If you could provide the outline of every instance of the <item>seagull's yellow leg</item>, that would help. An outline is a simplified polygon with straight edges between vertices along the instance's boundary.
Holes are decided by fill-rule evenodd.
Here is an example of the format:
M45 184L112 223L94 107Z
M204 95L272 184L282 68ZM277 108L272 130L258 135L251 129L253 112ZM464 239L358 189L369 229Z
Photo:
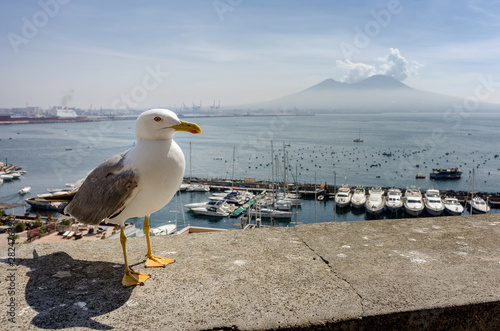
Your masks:
M120 241L122 246L123 252L124 257L125 267L124 275L122 279L122 283L123 287L127 287L135 285L144 285L144 282L151 276L148 274L144 274L136 272L131 271L128 265L127 257L126 252L126 243L127 239L124 233L123 227L121 227L120 230L121 231L120 236Z
M161 257L154 256L152 253L151 248L150 237L149 230L150 232L149 220L149 216L146 216L144 220L143 228L146 236L147 244L147 248L148 250L146 255L147 259L145 263L146 268L147 267L164 267L168 264L175 262L175 260Z

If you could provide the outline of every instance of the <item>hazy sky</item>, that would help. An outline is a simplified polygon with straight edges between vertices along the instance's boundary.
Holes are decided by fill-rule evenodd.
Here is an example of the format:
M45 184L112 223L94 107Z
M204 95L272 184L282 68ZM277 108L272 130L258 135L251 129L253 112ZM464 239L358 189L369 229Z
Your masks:
M206 107L220 100L222 106L270 100L302 90L329 78L341 81L353 82L374 74L388 74L415 88L466 98L474 95L478 86L489 80L489 93L481 101L500 103L500 1L420 0L349 1L245 0L167 1L40 0L36 1L1 1L0 6L0 107L47 106L62 105L81 107L124 107L189 106L202 100Z

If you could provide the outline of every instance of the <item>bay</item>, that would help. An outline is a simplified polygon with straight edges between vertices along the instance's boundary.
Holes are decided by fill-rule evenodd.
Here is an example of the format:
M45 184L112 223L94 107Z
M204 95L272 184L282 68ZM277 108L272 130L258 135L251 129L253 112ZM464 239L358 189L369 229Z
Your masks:
M500 138L500 115L492 113L472 113L467 118L438 112L418 114L370 113L317 114L313 116L289 116L285 115L195 118L189 119L200 125L203 131L201 136L180 132L174 138L184 151L187 163L185 177L237 179L250 178L269 181L272 177L271 164L271 140L274 151L279 157L279 168L283 169L283 149L285 144L289 169L287 173L288 182L327 184L340 184L405 188L414 185L422 189L435 188L467 191L471 189L472 168L476 168L474 191L495 193L499 191L500 159L494 156L500 153L496 143ZM46 192L46 188L59 188L83 178L96 166L110 156L131 148L135 142L134 120L118 121L0 125L0 160L22 167L28 173L19 180L0 184L0 202L23 202L24 198ZM225 218L220 220L194 216L188 212L181 212L180 205L207 200L208 193L183 193L151 217L151 226L155 227L177 219L180 226L187 225L227 228L233 228L238 219ZM367 215L338 210L334 218L332 201L317 202L306 199L290 222L278 223L282 226L313 222L365 220ZM461 179L450 181L431 181L428 176L432 168L458 167L464 171ZM31 195L22 197L16 192L24 186L32 186ZM423 173L427 179L415 179L416 173ZM360 135L364 141L360 143L353 142ZM143 221L137 218L136 225L141 228ZM390 157L383 155L384 151L392 153ZM233 168L233 149L236 153Z

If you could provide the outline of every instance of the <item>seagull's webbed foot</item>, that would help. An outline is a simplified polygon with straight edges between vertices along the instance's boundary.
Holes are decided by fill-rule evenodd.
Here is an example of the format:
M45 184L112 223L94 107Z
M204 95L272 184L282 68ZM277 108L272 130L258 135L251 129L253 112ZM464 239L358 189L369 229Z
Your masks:
M168 264L176 262L174 261L176 260L160 257L154 256L152 253L150 239L149 230L150 232L149 221L149 216L145 216L144 221L143 228L145 233L147 245L147 253L146 255L147 259L145 263L145 267L164 267Z
M145 267L149 268L150 267L164 267L168 264L176 262L175 261L175 260L162 257L158 257L151 254L148 256L147 254L147 259L145 263Z
M127 287L137 285L144 285L144 282L152 276L150 275L132 271L130 270L125 270L124 277L123 275L122 281L122 285L123 287Z

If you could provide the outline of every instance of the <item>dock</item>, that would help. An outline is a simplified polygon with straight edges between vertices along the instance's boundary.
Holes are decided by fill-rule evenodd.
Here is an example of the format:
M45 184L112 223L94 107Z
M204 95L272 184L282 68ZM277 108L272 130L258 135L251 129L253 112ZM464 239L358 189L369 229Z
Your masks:
M230 214L230 217L238 217L255 203L266 195L266 191L264 189L259 195L252 199L247 202L238 208Z

